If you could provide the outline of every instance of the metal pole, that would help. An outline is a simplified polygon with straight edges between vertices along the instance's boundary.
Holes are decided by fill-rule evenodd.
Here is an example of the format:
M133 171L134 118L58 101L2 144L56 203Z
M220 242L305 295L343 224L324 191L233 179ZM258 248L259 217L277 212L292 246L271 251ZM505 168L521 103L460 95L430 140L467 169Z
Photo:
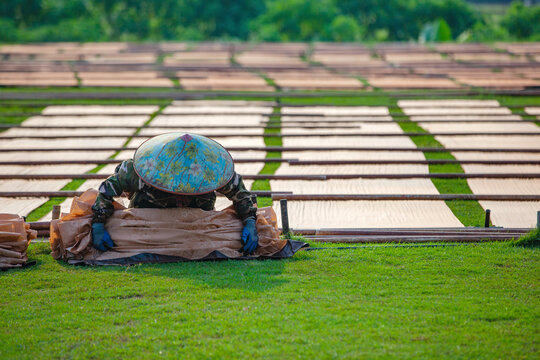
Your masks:
M537 228L540 229L540 211L537 211Z
M287 200L285 199L281 199L280 202L281 213L282 223L282 227L283 233L287 239L290 239L290 232L288 214L287 204Z
M490 215L491 211L490 209L486 209L485 214L485 222L484 227L488 228L489 226L490 228Z

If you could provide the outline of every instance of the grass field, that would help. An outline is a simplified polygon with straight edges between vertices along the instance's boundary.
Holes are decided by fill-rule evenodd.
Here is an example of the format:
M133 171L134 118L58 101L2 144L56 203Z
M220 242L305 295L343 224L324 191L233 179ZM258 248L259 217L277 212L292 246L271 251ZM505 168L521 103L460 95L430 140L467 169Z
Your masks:
M537 359L540 349L540 250L516 247L500 243L436 247L400 247L370 246L344 250L330 249L297 253L292 259L277 261L243 261L199 262L123 267L74 267L52 260L48 244L36 243L29 247L29 259L38 261L35 267L0 272L0 359L71 358L99 359L110 358L210 358L327 359L331 358L408 359L450 358L455 359ZM360 97L282 98L282 103L388 106L397 113L397 99L381 92ZM476 225L483 217L476 201L449 205L464 224ZM168 104L169 100L57 100L61 104ZM9 101L9 106L0 104L0 123L20 123L25 117L2 117L1 113L29 112L24 101ZM458 179L435 183L441 193L467 192L466 183ZM540 97L499 97L500 104L518 106L540 104ZM414 138L418 146L438 146L432 136ZM401 118L399 124L405 131L422 131L416 124ZM34 221L50 210L53 200L28 218ZM281 163L267 163L260 173L273 174ZM462 168L431 167L430 172L462 172ZM269 190L269 181L255 181L254 189ZM281 146L280 138L265 137L268 146ZM68 187L74 190L82 183L75 179ZM280 116L272 116L273 124L280 124ZM267 153L267 157L280 157L282 153ZM260 199L263 205L269 205L271 199ZM332 245L312 244L318 247L336 247ZM466 98L495 98L490 95ZM428 158L441 155L425 153ZM279 130L265 129L266 134Z
M540 327L539 251L495 243L478 245L426 248L371 247L349 250L325 250L297 253L293 259L278 261L242 261L204 262L97 268L68 266L51 259L47 243L30 247L30 257L38 260L38 265L31 268L0 273L0 359L69 358L303 358L307 359L350 358L384 358L407 359L430 358L479 359L538 359Z

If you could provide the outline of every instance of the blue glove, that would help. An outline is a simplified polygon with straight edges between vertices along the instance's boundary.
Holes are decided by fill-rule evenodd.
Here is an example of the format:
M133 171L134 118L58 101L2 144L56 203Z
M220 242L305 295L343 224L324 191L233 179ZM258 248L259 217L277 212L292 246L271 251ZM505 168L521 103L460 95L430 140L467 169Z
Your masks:
M243 228L241 240L244 245L242 249L244 253L250 254L257 248L258 244L258 236L255 224L256 224L256 220L252 218L248 218L250 219L245 220L244 228Z
M109 234L105 228L104 223L92 223L92 239L94 248L104 252L114 247L114 244Z

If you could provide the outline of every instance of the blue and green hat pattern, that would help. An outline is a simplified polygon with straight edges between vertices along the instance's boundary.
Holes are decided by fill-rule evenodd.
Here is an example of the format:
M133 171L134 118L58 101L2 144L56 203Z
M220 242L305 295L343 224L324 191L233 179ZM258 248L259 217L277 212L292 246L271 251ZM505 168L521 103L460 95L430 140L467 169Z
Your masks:
M135 170L145 183L153 187L166 192L182 195L194 195L208 193L220 188L228 183L234 173L234 165L231 155L218 142L206 137L192 133L174 132L156 136L143 143L136 151L134 157L134 166Z

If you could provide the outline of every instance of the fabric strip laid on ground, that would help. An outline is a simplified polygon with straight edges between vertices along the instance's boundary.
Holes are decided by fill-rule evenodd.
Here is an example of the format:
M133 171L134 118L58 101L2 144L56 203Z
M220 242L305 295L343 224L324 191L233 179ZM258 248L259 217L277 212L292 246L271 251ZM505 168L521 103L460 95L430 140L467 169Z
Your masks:
M404 227L427 226L462 226L443 201L394 201L289 201L289 219L293 228L350 227ZM356 179L332 180L270 180L272 191L291 191L296 194L438 194L437 190L429 179L395 179L374 180ZM429 173L427 165L416 164L364 165L295 165L283 163L275 173L279 175L367 174L406 173ZM415 145L409 137L348 137L340 136L318 137L301 137L283 138L283 146L318 146L335 147L346 146L369 147L402 147L416 149ZM336 151L283 152L284 157L302 160L332 160L405 159L426 160L421 152ZM388 109L383 107L305 107L301 108L282 108L283 113L295 113L333 115L388 115ZM364 124L360 123L360 132L402 132L398 124L388 121L388 123ZM280 214L279 202L275 201L274 206L276 213ZM293 117L287 117L284 123L289 120L294 121Z
M466 107L462 100L433 101L429 102L423 101L410 100L400 102L404 107L404 112L408 114L424 114L428 112L435 114L441 114L446 117L450 114L477 114L485 116L485 114L511 114L510 109L503 107L497 107L489 100L484 101L476 100L473 106ZM504 134L510 132L538 132L540 128L536 124L528 122L517 123L498 120L493 122L477 122L471 117L468 122L454 123L446 123L424 122L417 116L411 116L411 119L430 132L490 132ZM435 137L440 143L449 148L470 147L477 148L531 148L536 149L540 148L540 136L504 136L496 135L474 136L449 136L444 135ZM483 208L491 210L491 217L493 225L509 227L528 227L533 225L536 215L536 211L540 210L540 202L511 202L479 201ZM489 179L475 178L466 180L474 194L497 194L534 195L540 193L540 179ZM463 168L466 173L540 173L540 166L532 165L499 165L477 164L463 164ZM471 159L480 160L540 160L540 154L500 153L478 152L456 152L452 154L459 160ZM425 116L437 120L438 115ZM438 108L434 106L446 106Z
M42 135L82 135L117 134L118 138L109 138L103 139L97 138L31 139L25 139L1 140L0 148L6 149L15 148L78 148L121 147L136 129L106 129L107 126L141 126L158 107L154 106L106 106L86 105L64 106L57 105L45 108L42 113L50 116L34 116L24 121L19 128L10 129L0 134L0 138L4 136L19 136L30 135L38 133ZM58 151L52 152L45 151L41 152L10 152L0 153L0 161L58 160L106 159L114 153L109 151L82 152ZM68 165L10 166L2 166L2 172L6 174L82 174L96 167L95 164L72 164ZM0 180L0 191L55 191L60 190L71 181L63 178L63 180ZM22 199L4 198L0 200L2 204L2 211L19 214L25 216L47 201L46 197ZM24 126L104 126L100 129L25 129ZM118 116L104 115L102 114L119 114Z

